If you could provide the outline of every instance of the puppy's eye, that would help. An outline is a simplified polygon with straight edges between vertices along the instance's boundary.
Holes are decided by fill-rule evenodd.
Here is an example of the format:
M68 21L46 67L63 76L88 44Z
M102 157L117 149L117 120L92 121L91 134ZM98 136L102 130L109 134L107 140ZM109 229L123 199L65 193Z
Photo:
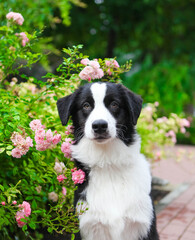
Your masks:
M92 107L91 106L88 102L85 102L82 107L83 107L83 109L87 111L91 110Z
M119 104L115 101L111 102L110 106L112 110L117 110L119 108Z

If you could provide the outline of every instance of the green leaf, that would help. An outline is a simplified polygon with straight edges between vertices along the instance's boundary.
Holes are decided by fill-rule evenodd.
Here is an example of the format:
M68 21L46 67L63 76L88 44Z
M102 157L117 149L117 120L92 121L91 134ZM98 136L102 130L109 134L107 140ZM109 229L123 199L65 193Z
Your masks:
M6 154L9 156L11 156L12 151L11 153L11 151L6 151Z
M49 233L52 233L53 231L54 230L50 227L47 229Z
M73 233L71 236L71 240L74 240L75 239L75 235Z
M5 148L0 148L0 154L4 152Z
M8 150L14 149L13 148L13 146L12 145L9 145L5 148Z
M30 222L28 225L33 229L35 230L36 228L36 224L34 222Z
M25 198L27 199L25 200L31 200L35 197L31 196L29 196Z
M18 116L14 116L13 119L19 121L20 120L20 116L16 115Z
M0 184L0 188L3 192L4 191L4 187L1 185Z
M8 196L8 205L11 201L11 196Z
M33 198L32 204L32 208L35 209L37 208L37 204L35 200Z
M27 229L27 225L24 225L22 228L23 231L26 231ZM19 220L22 221L22 220L23 219Z

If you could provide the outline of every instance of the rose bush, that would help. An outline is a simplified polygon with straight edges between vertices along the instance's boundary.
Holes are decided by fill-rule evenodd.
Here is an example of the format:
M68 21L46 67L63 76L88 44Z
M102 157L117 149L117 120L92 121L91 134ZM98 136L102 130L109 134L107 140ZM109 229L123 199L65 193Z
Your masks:
M76 185L85 182L85 174L80 169L76 169L72 160L70 147L73 142L73 128L70 121L67 127L62 127L57 111L56 104L57 99L74 91L79 85L93 81L102 81L121 82L120 74L131 69L131 60L120 67L116 59L97 59L91 60L80 52L81 45L62 50L66 55L62 63L57 69L58 74L47 73L47 82L21 76L27 81L19 83L15 75L21 67L30 66L42 56L31 51L31 45L36 38L35 34L15 34L19 32L22 33L22 16L10 12L7 16L8 25L0 28L2 42L1 40L0 76L1 92L0 105L0 202L0 239L13 239L17 237L21 239L43 239L42 229L46 227L49 233L55 232L63 234L67 232L72 234L74 240L74 233L78 231L78 221L73 210L73 197ZM179 130L184 133L189 125L188 121L173 114L168 118L159 118L157 114L157 103L146 105L142 112L138 125L138 131L142 138L142 151L151 161L160 159L159 147L168 144L175 144L176 134Z

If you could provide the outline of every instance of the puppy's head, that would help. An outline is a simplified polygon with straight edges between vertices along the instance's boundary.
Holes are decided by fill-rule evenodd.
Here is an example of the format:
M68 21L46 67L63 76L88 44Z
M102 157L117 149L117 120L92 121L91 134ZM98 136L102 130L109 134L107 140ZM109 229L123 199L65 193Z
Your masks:
M125 144L129 144L133 141L133 137L135 132L135 126L141 111L142 103L142 99L138 96L120 84L108 83L93 83L91 84L87 84L79 88L72 94L58 100L57 104L59 115L63 125L66 125L70 116L72 116L73 124L75 129L74 133L76 142L78 141L84 136L99 144L108 142L115 138L120 138Z

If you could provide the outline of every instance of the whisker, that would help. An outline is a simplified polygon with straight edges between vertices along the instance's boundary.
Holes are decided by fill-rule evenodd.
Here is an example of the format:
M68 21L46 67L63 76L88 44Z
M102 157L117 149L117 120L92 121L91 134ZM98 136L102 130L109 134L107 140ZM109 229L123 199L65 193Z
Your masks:
M116 124L116 127L125 128L127 130L128 129L127 126L126 126L122 124Z
M82 126L77 129L76 130L74 133L74 135L75 139L80 140L84 135L84 131L83 133L84 128Z

